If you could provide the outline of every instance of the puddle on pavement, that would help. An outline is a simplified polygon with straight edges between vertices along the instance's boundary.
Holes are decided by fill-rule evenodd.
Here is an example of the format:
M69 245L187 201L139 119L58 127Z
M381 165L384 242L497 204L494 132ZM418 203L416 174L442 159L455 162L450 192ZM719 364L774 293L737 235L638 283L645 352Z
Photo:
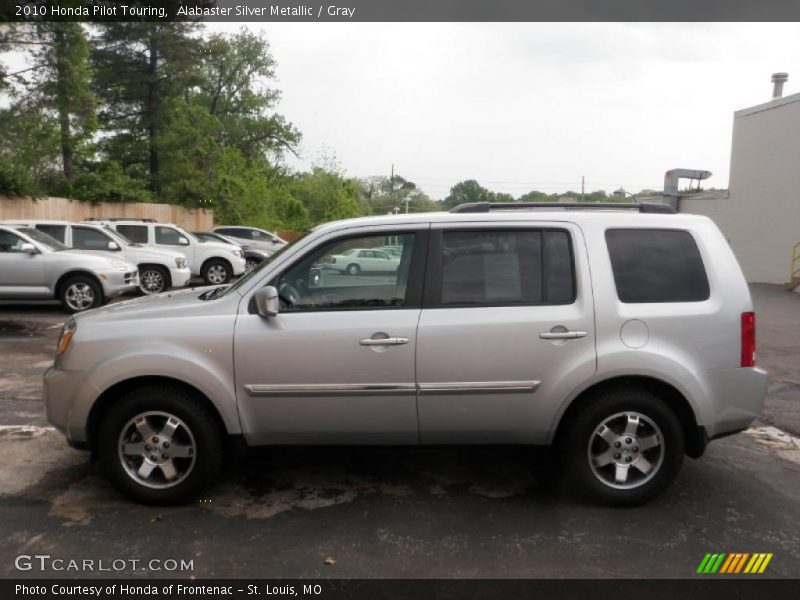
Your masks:
M20 341L32 339L42 336L44 325L39 324L7 321L0 321L0 341Z

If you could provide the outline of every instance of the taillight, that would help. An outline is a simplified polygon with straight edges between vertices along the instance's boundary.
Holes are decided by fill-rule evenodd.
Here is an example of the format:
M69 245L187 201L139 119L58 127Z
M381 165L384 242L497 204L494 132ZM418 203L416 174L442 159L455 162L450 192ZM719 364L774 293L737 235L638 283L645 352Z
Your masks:
M755 346L756 342L755 335L755 312L745 312L741 314L741 367L750 367L755 366Z

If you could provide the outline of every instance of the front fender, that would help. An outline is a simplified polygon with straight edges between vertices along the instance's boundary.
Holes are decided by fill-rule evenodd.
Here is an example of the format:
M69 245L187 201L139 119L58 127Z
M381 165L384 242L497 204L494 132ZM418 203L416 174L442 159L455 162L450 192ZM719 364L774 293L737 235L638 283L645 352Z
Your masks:
M86 426L90 412L96 401L105 391L122 382L140 377L163 377L173 379L192 386L207 397L217 410L228 433L233 434L242 433L238 415L230 354L226 360L213 356L213 348L187 353L187 347L161 343L157 349L140 344L129 346L104 358L96 363L77 391L69 416L70 438L83 442L87 436Z

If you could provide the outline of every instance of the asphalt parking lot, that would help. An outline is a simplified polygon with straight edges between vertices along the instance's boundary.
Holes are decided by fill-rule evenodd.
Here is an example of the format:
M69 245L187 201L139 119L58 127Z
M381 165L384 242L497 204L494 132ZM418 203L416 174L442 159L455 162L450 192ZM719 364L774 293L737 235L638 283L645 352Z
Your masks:
M0 577L110 576L116 573L15 569L15 556L40 554L67 560L141 560L116 571L118 575L220 577L514 578L527 577L691 577L706 552L774 552L765 577L800 577L800 316L800 297L777 286L755 285L752 289L758 316L758 362L770 372L769 395L762 419L748 432L714 442L701 460L687 459L674 486L655 502L637 509L610 509L584 504L564 493L548 473L546 453L520 448L278 448L255 452L242 464L229 467L220 482L195 504L168 509L133 505L110 487L85 453L70 449L61 435L48 428L42 404L41 375L49 365L64 314L52 302L23 305L0 301ZM140 570L150 559L192 561L192 569L173 571Z

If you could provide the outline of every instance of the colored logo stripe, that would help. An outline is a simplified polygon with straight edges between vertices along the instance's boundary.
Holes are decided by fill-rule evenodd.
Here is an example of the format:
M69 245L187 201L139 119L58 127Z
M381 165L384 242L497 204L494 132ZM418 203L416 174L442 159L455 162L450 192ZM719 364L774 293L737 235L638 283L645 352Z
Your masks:
M696 573L701 574L737 574L741 573L750 574L757 574L764 573L767 566L773 557L773 553L732 553L728 554L724 553L707 553L704 557L697 569Z

